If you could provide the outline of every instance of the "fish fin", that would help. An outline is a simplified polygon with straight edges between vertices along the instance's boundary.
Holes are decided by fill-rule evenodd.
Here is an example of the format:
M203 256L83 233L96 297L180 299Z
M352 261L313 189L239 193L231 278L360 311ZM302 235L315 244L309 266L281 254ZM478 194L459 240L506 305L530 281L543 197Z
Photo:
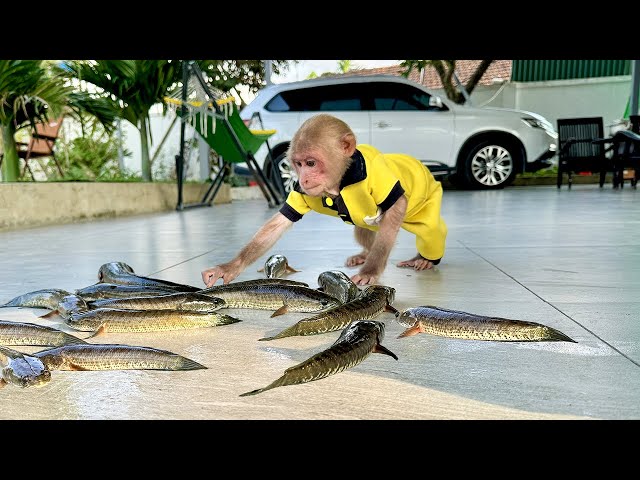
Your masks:
M85 340L92 338L96 336L105 332L105 329L104 324L102 324L95 330L93 334L87 337L85 337Z
M43 315L41 315L37 318L48 318L53 316L59 314L59 311L56 309L54 309Z
M385 307L385 311L388 312L394 313L396 317L399 315L399 310L389 304L388 303Z
M373 353L379 353L391 356L392 357L396 360L398 360L398 358L395 354L385 347L380 344L378 344L373 348Z
M6 386L7 384L7 382L2 378L0 378L0 388L2 388Z
M263 268L259 268L261 269L257 270L257 272L264 272L265 269Z
M284 305L275 311L271 316L271 318L285 314L288 312L288 307L285 303Z
M300 272L301 270L294 269L294 268L288 265L286 267L286 271L291 273Z
M421 331L420 326L417 324L413 326L408 328L400 334L397 338L401 338L410 336L415 335L421 333Z
M88 371L88 369L76 364L72 363L69 364L69 369L73 371Z
M261 388L259 389L258 389L244 393L239 395L241 397L253 395L260 393L265 390Z

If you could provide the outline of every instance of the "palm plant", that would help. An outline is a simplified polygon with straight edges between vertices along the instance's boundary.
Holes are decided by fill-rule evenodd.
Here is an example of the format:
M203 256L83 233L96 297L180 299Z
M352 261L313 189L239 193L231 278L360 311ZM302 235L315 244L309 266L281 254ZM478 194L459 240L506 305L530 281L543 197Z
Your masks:
M15 139L15 133L19 130L30 125L35 128L35 122L45 122L52 116L56 116L60 114L66 103L70 88L65 86L61 78L50 74L43 60L0 60L0 127L2 131L3 159L2 166L2 181L7 182L16 182L19 177L19 159Z
M121 118L126 120L136 127L140 134L141 144L141 172L143 181L152 181L151 166L149 151L149 145L152 140L149 125L149 113L152 106L163 102L163 98L180 79L181 71L181 62L168 60L81 60L65 62L64 67L59 69L60 73L70 79L76 79L92 84L103 98L111 101L113 107L119 110Z

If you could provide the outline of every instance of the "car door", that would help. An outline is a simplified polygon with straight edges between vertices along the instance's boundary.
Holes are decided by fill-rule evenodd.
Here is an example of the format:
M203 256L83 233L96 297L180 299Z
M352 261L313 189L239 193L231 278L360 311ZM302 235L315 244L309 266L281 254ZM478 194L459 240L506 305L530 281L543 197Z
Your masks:
M388 153L407 153L424 162L436 162L450 166L455 165L455 159L451 159L454 137L454 114L445 106L430 105L431 94L419 88L399 82L377 82L368 84L371 97L371 144L379 150Z

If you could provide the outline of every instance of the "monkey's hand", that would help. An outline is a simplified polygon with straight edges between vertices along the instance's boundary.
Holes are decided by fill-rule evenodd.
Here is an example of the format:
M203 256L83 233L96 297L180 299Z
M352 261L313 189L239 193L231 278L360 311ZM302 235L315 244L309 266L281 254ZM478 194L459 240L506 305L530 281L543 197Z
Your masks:
M236 278L243 270L241 264L237 261L233 261L214 266L201 272L202 279L207 288L212 287L221 277L223 280L223 284L227 284Z
M371 285L376 283L382 272L383 271L376 266L370 266L365 263L359 272L351 277L351 280L357 285Z

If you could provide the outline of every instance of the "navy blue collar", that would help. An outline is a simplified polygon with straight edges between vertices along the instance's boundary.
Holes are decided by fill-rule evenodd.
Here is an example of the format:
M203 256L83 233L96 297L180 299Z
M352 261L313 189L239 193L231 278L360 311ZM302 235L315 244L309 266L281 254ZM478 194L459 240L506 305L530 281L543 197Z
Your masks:
M357 148L352 156L352 162L345 173L340 183L340 191L347 186L357 183L363 180L367 177L366 166L364 158L361 152ZM296 181L293 188L299 193L305 194L300 187L298 181Z

